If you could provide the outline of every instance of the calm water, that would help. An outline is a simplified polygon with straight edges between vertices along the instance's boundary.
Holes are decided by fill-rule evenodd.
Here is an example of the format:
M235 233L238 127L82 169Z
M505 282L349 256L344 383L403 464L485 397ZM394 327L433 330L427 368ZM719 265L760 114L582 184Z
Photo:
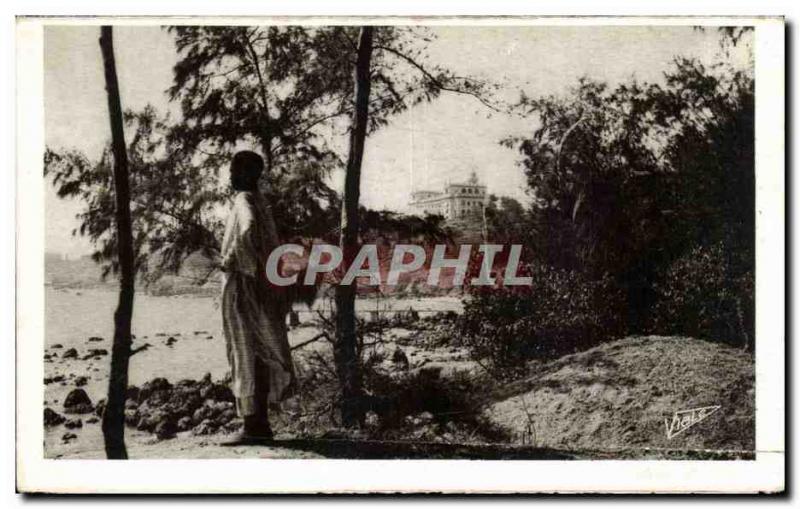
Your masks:
M195 296L153 296L137 293L134 304L133 331L136 337L134 347L147 343L154 345L148 350L137 354L132 358L130 368L130 383L137 384L161 375L171 380L201 377L209 371L215 378L224 376L228 369L222 332L221 314L218 298ZM104 348L109 350L113 333L113 315L117 302L117 292L105 290L89 290L55 289L48 287L46 291L46 346L50 352L56 352L60 356L62 351L49 349L57 342L66 348L75 347L81 357L89 348ZM361 315L367 316L370 310L407 310L410 306L418 310L461 311L460 300L450 297L414 299L359 299L356 306ZM52 375L54 369L76 373L86 369L91 361L91 368L99 368L97 376L107 374L108 356L95 361L61 360L46 364L46 374ZM295 344L313 337L318 331L313 327L301 327L290 331L290 343ZM295 308L301 312L301 321L306 322L315 316L305 306L299 305ZM179 340L170 348L164 344L169 335ZM97 343L86 342L90 336L102 337L104 341ZM314 308L329 306L326 302L318 301Z

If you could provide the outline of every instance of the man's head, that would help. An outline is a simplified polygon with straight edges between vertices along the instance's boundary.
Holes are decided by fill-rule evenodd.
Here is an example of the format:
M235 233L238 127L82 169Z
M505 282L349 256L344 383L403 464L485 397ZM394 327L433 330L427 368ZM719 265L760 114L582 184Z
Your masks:
M264 163L262 157L251 151L240 151L235 154L232 160L230 171L231 185L234 190L239 191L253 191L257 190L258 184L258 180L264 169Z

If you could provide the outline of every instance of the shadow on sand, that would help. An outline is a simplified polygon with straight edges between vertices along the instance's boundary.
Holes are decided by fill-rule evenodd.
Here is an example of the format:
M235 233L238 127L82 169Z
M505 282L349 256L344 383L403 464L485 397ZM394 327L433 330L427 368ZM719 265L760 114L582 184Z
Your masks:
M526 460L563 460L576 459L575 456L551 449L531 447L512 447L488 444L476 445L423 442L418 443L399 441L382 441L339 439L290 439L271 441L268 446L316 453L328 458L351 459L462 459L507 460L511 459Z

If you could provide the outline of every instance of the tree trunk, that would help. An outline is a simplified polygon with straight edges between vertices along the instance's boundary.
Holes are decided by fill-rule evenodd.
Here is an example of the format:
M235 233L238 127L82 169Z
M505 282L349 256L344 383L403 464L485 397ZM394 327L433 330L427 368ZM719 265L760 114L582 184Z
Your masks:
M115 63L112 30L111 26L101 26L100 46L103 58L112 140L112 148L114 160L114 177L118 257L120 272L120 289L118 305L114 317L114 334L111 359L111 366L106 405L102 423L106 454L109 459L127 459L127 452L124 440L124 407L128 382L128 368L131 349L131 324L134 295L134 260L130 205L129 174L124 136L122 112Z
M358 252L359 219L358 213L360 190L360 177L364 146L367 128L370 87L370 63L372 51L373 27L361 27L355 71L355 107L349 143L349 151L346 171L342 210L340 244L343 254L344 267L348 267ZM348 428L358 425L363 422L364 412L361 403L362 392L358 354L355 310L356 286L355 281L350 285L340 285L336 287L337 328L334 349L334 358L341 389L341 412L342 424Z

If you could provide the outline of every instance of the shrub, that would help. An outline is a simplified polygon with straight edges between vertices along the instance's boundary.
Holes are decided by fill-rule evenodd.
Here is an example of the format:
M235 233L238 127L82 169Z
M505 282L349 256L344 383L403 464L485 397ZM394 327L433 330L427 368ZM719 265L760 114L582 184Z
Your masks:
M533 279L533 286L475 289L467 299L461 325L461 339L470 349L474 357L488 364L487 368L496 376L506 378L521 374L527 361L534 359L550 359L592 347L602 342L622 336L625 331L624 296L610 278L594 281L588 280L577 272L543 267L532 267L528 269Z
M732 259L732 255L723 243L717 243L709 246L697 246L675 261L667 270L661 283L656 286L658 299L651 312L650 329L661 334L679 334L751 348L754 335L754 271L737 269L741 264Z

